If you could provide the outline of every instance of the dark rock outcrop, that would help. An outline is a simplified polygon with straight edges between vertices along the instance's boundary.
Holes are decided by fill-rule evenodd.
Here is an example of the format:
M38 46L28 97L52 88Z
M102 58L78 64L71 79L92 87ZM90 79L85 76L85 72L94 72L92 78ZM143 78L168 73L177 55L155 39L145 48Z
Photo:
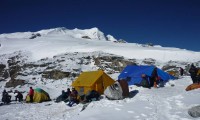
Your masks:
M25 80L15 79L11 79L10 81L6 83L5 87L8 87L6 88L11 87L15 87L19 85L24 85L25 84Z
M28 39L35 39L37 37L41 37L41 34L39 33L35 33L37 34L32 34L30 38Z
M70 72L65 72L58 70L53 70L51 71L44 71L42 75L43 78L51 79L55 79L56 80L65 78L69 76L70 74Z
M82 36L82 38L87 39L92 39L88 36Z

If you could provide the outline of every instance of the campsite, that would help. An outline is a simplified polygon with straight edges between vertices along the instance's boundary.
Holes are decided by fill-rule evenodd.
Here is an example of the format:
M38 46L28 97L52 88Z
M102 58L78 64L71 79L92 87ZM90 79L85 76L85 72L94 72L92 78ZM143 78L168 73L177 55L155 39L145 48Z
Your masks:
M8 119L6 118L12 119L14 118L21 119L70 119L74 120L81 119L87 119L88 117L99 120L104 119L108 119L111 117L116 120L125 119L148 119L152 120L159 119L177 119L175 120L184 119L193 119L188 115L187 110L193 105L198 105L199 101L199 90L195 90L190 92L185 92L185 87L192 82L188 81L189 77L185 77L178 80L172 81L165 86L164 88L160 89L148 89L140 87L135 86L131 86L130 90L132 94L132 98L126 98L122 100L116 100L112 101L104 98L99 101L95 101L90 103L84 111L80 112L83 106L82 104L72 107L68 107L64 102L56 103L52 101L48 102L45 102L37 104L14 104L6 106L1 106L1 119ZM174 87L171 87L171 83L175 85Z
M102 33L98 35L103 37L103 33L96 28L85 30L68 30L61 28L38 31L41 36L33 39L29 39L33 33L17 33L0 35L1 46L0 51L0 97L5 89L11 97L11 103L0 105L0 118L3 120L24 120L29 119L34 120L38 119L47 120L82 120L86 119L93 120L108 120L112 119L119 120L125 119L146 120L190 120L195 119L188 112L188 110L199 105L199 89L194 89L186 92L186 88L193 83L189 71L192 62L199 69L200 53L176 48L170 48L158 46L148 46L144 47L142 44L130 43L118 43L110 41L100 40L90 40L83 38L77 35L93 35L93 33ZM69 87L71 91L73 87L78 91L79 97L84 95L88 99L88 92L97 91L99 95L96 94L98 98L91 95L87 101L79 101L79 103L75 103L71 106L68 105L69 100L55 100L62 94L62 90L66 92ZM20 91L23 95L23 102L15 101L15 90ZM33 96L33 103L30 103L30 97L28 97L30 86L35 90L35 96ZM184 68L184 75L180 76L179 69L180 67ZM143 76L147 80L143 82Z

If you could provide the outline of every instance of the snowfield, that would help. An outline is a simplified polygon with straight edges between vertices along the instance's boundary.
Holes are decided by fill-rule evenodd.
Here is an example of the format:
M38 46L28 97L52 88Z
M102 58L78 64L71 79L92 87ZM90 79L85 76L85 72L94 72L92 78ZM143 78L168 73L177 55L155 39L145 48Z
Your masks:
M151 88L151 89L133 86L130 87L131 97L121 100L109 100L104 97L99 101L95 101L89 104L85 110L81 111L83 105L79 104L73 107L68 107L65 102L58 103L54 103L53 101L36 104L29 104L25 103L21 104L22 103L0 106L0 112L1 120L20 120L25 119L35 120L39 119L44 120L86 120L84 119L93 120L111 120L109 119L118 120L128 120L132 119L137 120L191 120L195 118L190 117L187 112L189 108L199 104L200 94L200 88L192 91L186 92L185 89L191 82L191 78L183 75L183 78L169 82L165 87L161 88ZM176 85L172 87L171 84Z
M43 62L41 59L48 59L48 62L57 62L56 56L67 60L65 62L61 62L55 69L59 68L65 71L69 71L74 68L79 69L84 71L89 70L97 70L98 68L92 63L88 65L79 65L74 63L82 61L78 59L85 55L95 55L107 53L122 56L128 59L135 59L139 61L146 58L150 58L154 59L159 63L157 67L162 67L167 62L172 61L184 62L189 63L196 62L196 63L200 62L200 52L196 52L183 49L166 47L162 47L158 45L154 46L145 46L141 44L133 43L120 43L111 35L104 36L104 33L97 28L83 30L75 29L71 30L64 28L54 28L56 29L51 29L34 32L3 34L0 35L0 64L5 64L7 69L9 69L7 62L10 57L18 55L21 62L23 63L36 62L39 64ZM13 102L9 105L0 106L0 120L81 120L160 120L190 120L195 119L187 114L189 108L200 104L200 89L193 90L188 92L185 91L185 88L192 83L190 76L183 76L178 79L168 82L163 88L153 88L149 89L135 86L129 86L131 96L122 100L108 100L103 94L100 101L93 101L82 112L83 104L79 104L70 108L64 102L56 103L54 101L39 103L33 103L33 104ZM18 86L15 88L5 88L6 83L10 78L6 79L6 81L0 81L0 97L4 88L8 91L17 89L24 92L23 95L26 96L30 86L34 88L39 87L48 92L52 100L61 94L61 90L66 90L67 88L71 88L72 81L70 78L66 78L57 80L43 80L37 72L45 69L41 67L37 69L24 69L25 72L36 73L27 76L17 76L18 79L26 80L29 84L22 86ZM70 62L67 57L61 55L67 53L73 53L75 52L81 52L81 57L77 57L72 55L68 55L69 59L73 58ZM114 73L110 75L115 81L118 77L119 73ZM170 63L181 67L185 67L175 62ZM31 37L39 33L40 35L32 39ZM11 93L13 101L15 95Z

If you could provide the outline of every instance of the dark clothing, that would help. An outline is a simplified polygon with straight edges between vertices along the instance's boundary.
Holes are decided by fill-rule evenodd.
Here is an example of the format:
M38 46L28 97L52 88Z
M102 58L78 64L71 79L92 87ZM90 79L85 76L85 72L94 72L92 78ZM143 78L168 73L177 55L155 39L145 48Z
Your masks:
M29 95L30 99L31 104L33 101L33 95Z
M140 84L141 86L146 88L150 88L150 83L149 85L148 78L146 77L142 77L142 80Z
M71 92L70 90L66 90L68 91L66 92L63 90L61 95L57 97L55 102L62 102L60 101L68 102L69 101L68 97L70 96Z
M157 69L158 68L154 68L154 69L151 75L150 82L150 87L154 86L154 83L158 82L157 81L158 76Z
M4 95L9 94L4 90L2 94L2 96L6 96Z
M11 96L5 91L3 91L2 96L3 94L2 98L2 102L4 102L4 104L7 104L11 102Z
M71 91L69 90L67 90L66 94L68 97L71 93Z
M199 75L195 78L197 79L197 83L200 84L200 75Z
M16 99L15 100L17 101L17 98L19 102L23 101L23 97L22 93L18 92L16 96L15 97Z
M77 98L78 97L78 93L77 90L74 89L74 91L73 89L70 95L70 100L68 104L68 106L72 107L71 106L75 103L78 104L79 102Z
M78 96L78 92L76 90L72 90L71 95L70 93L71 100L76 101Z
M180 68L180 75L183 76L183 72L184 72L183 68Z
M67 99L68 97L67 93L64 91L62 91L62 93L60 97L60 101L63 101Z
M195 83L197 82L196 74L197 76L197 68L195 66L191 66L191 68L189 70L190 75L194 84Z
M100 96L100 95L97 91L93 90L87 94L86 97L87 102L89 102L93 100L93 99L98 100Z

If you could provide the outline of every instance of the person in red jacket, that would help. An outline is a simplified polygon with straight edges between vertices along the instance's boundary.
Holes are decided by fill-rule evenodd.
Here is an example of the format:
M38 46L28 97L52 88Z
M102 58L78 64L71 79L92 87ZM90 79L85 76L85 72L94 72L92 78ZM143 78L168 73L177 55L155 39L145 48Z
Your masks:
M33 91L32 87L30 87L29 94L31 104L33 101L34 89Z

